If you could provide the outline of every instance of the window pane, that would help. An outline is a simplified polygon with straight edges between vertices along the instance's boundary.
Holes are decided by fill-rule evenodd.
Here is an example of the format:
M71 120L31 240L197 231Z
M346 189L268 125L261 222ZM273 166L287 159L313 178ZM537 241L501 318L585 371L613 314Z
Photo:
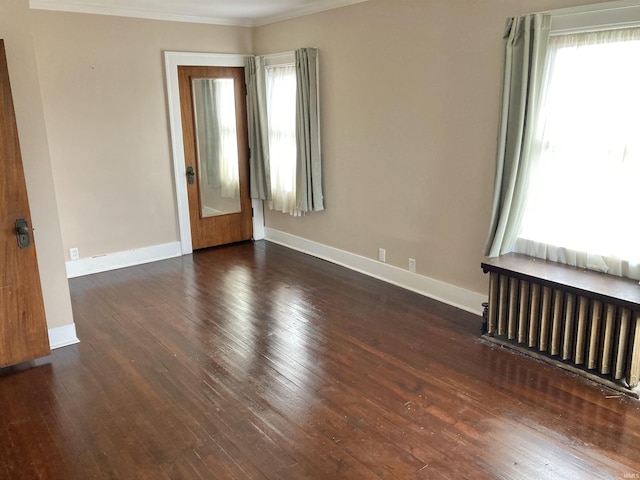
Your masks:
M637 189L640 179L640 53L640 29L581 34L552 38L550 49L550 75L542 112L541 154L534 167L521 237L539 242L605 256L612 256L636 262L640 260L640 224L637 220Z
M267 67L266 74L267 102L269 133L269 146L271 177L272 199L271 208L287 213L295 212L296 156L296 74L294 65Z

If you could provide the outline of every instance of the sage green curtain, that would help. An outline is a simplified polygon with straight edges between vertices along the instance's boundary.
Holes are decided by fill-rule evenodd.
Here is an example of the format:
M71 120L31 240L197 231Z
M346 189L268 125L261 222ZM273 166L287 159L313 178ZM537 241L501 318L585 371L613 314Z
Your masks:
M297 148L296 179L296 209L301 212L316 211L324 210L324 198L322 184L322 175L319 116L317 74L317 68L318 50L313 48L303 48L295 51L297 96L296 109L296 144Z
M245 79L247 87L247 108L249 145L250 151L249 165L250 169L250 194L251 198L271 201L270 163L268 141L267 107L266 99L265 73L262 57L247 57L245 64Z
M508 19L505 37L505 49L503 91L500 118L493 206L490 228L484 252L488 256L493 257L509 252L517 239L519 233L526 202L531 162L539 147L538 115L545 70L545 65L551 17L547 14L538 13Z

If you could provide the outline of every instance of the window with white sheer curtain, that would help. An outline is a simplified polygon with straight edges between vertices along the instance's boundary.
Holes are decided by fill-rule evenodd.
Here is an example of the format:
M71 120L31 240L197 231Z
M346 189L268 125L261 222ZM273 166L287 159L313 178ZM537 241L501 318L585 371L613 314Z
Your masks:
M521 232L515 246L517 252L615 274L640 279L640 218L638 213L640 170L640 27L550 36L546 75L536 132L538 154L534 156Z
M324 210L324 201L320 136L318 79L318 50L314 48L301 48L294 51L251 57L244 63L247 88L247 112L250 153L250 193L252 198L266 201L271 209L296 216Z
M269 145L271 193L272 197L269 203L269 207L278 211L298 215L296 208L296 74L294 63L285 65L267 66L265 74Z

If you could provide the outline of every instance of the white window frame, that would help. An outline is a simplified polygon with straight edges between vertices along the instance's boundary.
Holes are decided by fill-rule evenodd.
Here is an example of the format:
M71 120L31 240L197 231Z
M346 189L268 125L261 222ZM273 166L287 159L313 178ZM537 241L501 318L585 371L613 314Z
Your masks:
M265 69L265 83L267 84L268 71L272 68L283 67L288 67L295 68L295 52L291 51L262 56ZM292 211L281 210L282 205L272 205L276 202L268 201L270 202L265 202L271 210L298 216L295 206ZM274 162L276 161L272 156L270 151L271 173L274 173ZM268 122L267 128L269 132L269 137L271 134L271 126L269 122L270 115L267 115L268 119L267 124ZM294 187L296 180L296 168L294 163L293 176ZM268 180L271 184L272 197L274 193L274 188L271 177ZM266 101L267 107L267 111L269 111L269 101L268 97ZM295 190L294 193L294 206L295 204ZM270 141L268 145L272 145ZM271 146L269 148L271 151Z
M556 36L580 33L640 27L640 0L621 0L611 2L560 9L545 12L551 16L550 36Z
M621 0L617 1L554 10L548 12L551 16L550 35L561 35L582 32L634 27L640 25L640 3L636 0Z
M280 66L291 65L295 65L295 51L288 51L272 54L262 55L264 62L265 68Z

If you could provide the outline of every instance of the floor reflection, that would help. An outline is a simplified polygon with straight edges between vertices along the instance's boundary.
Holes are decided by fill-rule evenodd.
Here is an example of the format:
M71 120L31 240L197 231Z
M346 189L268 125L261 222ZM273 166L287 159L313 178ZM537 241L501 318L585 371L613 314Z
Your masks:
M527 357L486 344L484 350L485 369L483 373L484 379L492 385L498 395L512 397L510 416L538 431L545 430L545 435L554 435L562 437L569 444L581 445L600 450L603 454L617 456L634 451L637 433L627 426L628 417L627 413L638 409L637 402L617 392L595 384L577 375L560 371L556 368ZM599 435L593 436L593 424L603 427L599 431ZM554 420L550 423L547 417L550 413ZM545 419L544 423L539 422L541 418ZM549 372L557 373L552 376Z

